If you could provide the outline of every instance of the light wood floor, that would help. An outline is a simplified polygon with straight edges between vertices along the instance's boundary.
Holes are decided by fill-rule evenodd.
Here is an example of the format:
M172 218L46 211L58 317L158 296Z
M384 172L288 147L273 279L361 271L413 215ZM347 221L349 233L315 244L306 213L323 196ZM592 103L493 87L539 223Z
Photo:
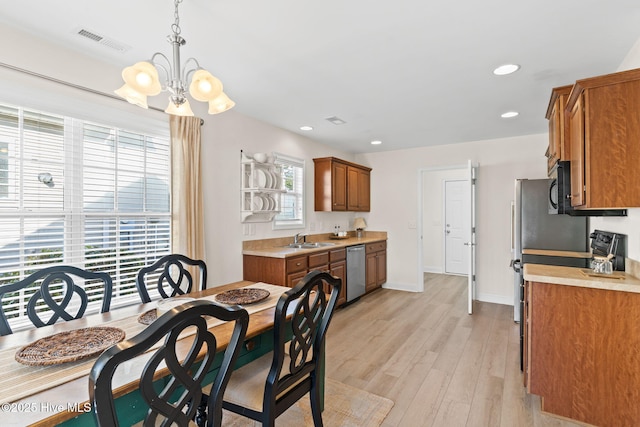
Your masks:
M519 363L519 325L513 322L513 306L475 302L473 315L467 315L466 277L425 274L425 290L422 294L381 289L336 312L329 329L327 340L327 376L331 378L388 398L396 402L382 427L447 426L502 426L507 427L536 426L579 426L573 423L541 413L539 397L525 393Z

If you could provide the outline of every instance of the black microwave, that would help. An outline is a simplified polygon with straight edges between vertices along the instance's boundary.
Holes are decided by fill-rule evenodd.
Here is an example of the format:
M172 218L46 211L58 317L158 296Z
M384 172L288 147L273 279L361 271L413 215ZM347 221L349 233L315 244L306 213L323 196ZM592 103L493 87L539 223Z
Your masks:
M570 193L571 188L570 177L570 162L566 161L558 161L552 170L550 176L548 198L548 210L550 214L567 214L574 209L571 207Z
M548 197L548 210L550 214L567 214L573 216L627 216L627 209L574 209L571 204L571 181L570 177L571 173L570 165L570 161L558 161L550 173Z

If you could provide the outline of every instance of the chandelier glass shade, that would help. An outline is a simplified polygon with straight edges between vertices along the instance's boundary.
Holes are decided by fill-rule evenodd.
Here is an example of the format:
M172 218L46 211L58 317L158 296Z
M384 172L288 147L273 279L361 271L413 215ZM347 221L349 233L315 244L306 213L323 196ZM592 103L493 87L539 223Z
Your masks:
M117 95L138 106L148 108L147 97L157 95L164 91L169 92L169 104L165 112L173 115L194 116L186 96L187 90L193 99L203 102L209 102L208 114L217 114L231 109L235 104L223 91L223 86L220 80L207 71L201 68L197 60L189 57L182 66L180 59L180 49L186 42L180 35L181 30L179 23L178 7L182 0L175 0L175 21L171 28L173 34L168 36L168 41L172 46L172 61L160 52L156 52L149 61L142 61L125 68L121 74L125 84L115 91ZM165 78L164 84L161 83L160 74Z

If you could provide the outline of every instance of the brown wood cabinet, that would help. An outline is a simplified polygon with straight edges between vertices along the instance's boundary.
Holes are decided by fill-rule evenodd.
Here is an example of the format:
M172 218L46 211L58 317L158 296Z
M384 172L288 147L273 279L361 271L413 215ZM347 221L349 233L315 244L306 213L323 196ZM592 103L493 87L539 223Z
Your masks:
M640 425L640 364L637 357L640 352L640 294L627 292L534 282L525 282L525 383L529 392L541 396L543 411L598 426Z
M570 197L572 206L585 206L585 169L584 154L585 150L584 135L584 116L583 99L579 96L568 112L569 122L570 136L571 186L571 193Z
M338 306L346 303L346 249L340 248L328 251L314 252L309 254L286 258L278 258L248 255L243 255L243 280L260 281L282 286L294 287L308 272L315 270L327 271L342 280L343 285L338 300Z
M276 283L269 281L266 282L291 287L293 287L307 274L308 270L308 261L307 256L303 256L299 257L291 258L286 260L286 269L284 273L286 274L286 279L285 283ZM265 279L260 281L266 281ZM249 280L245 278L244 280Z
M548 173L550 174L552 169L559 160L569 160L570 152L570 148L568 138L568 125L565 119L565 107L573 85L553 88L546 115L549 122L549 144L547 152L548 165Z
M315 182L314 189L315 211L370 211L370 168L333 157L314 159L314 170Z
M370 211L370 170L361 168L362 167L347 166L347 211Z
M338 300L337 304L339 306L346 303L346 248L339 249L333 250L329 252L329 270L330 274L341 279L342 281L342 286Z
M366 244L365 248L366 256L366 283L365 288L367 293L382 286L386 282L387 278L386 245L386 241Z
M565 112L569 125L571 172L571 204L578 209L604 209L640 207L640 148L640 69L627 71L576 81L568 99Z

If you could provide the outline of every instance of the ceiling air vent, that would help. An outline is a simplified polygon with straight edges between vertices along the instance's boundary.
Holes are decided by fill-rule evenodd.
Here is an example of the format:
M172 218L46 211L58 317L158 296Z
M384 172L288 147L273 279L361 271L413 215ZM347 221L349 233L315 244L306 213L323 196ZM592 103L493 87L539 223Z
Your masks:
M80 29L78 32L79 35L90 39L97 42L100 42L104 37L98 35L84 29Z
M129 51L130 47L122 43L116 41L112 39L107 38L85 28L81 28L75 31L77 35L95 42L112 49L116 50L120 52L124 52Z
M345 121L341 119L336 116L331 116L333 117L328 117L325 119L335 125L339 125L347 123Z

